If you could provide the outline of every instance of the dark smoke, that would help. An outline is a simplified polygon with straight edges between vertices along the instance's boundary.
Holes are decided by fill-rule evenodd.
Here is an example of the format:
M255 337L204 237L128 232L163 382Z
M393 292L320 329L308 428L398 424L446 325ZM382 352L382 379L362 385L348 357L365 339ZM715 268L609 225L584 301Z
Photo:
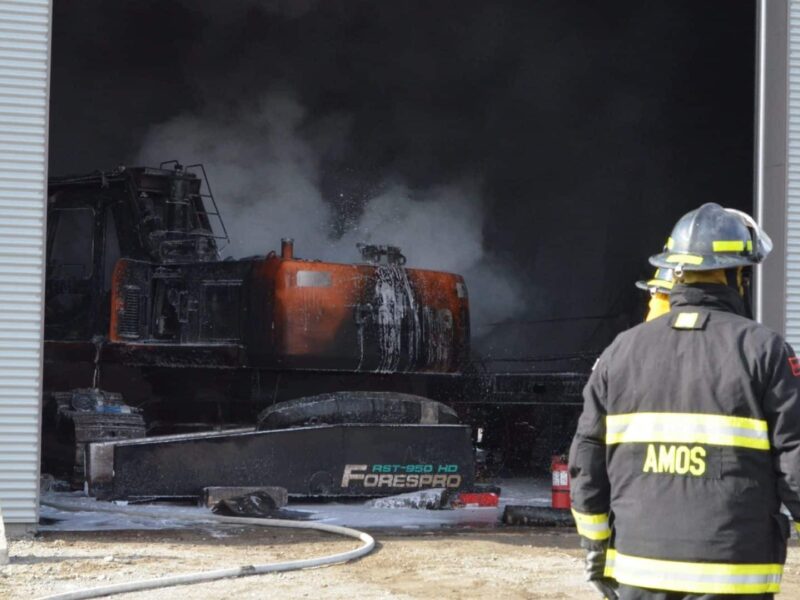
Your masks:
M231 220L273 219L238 242L241 252L273 250L284 229L297 226L297 213L307 220L297 245L310 257L343 258L359 237L383 238L395 234L414 265L457 270L468 276L483 351L496 356L528 357L600 349L619 330L640 319L642 300L631 284L647 273L646 256L658 250L677 216L708 200L747 210L751 208L754 35L754 4L750 1L631 0L601 3L556 1L482 2L393 2L327 0L103 2L55 0L50 173L80 172L146 159L214 162L211 178Z

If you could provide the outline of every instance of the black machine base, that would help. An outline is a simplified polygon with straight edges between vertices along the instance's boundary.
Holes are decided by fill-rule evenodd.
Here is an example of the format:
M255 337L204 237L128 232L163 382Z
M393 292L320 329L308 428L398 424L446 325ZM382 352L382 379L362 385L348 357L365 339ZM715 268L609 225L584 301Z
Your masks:
M465 425L376 424L341 424L263 431L245 430L177 435L89 444L86 474L90 494L102 499L199 497L206 486L278 486L286 488L292 497L371 497L392 495L426 488L468 489L474 484L474 462L470 428Z

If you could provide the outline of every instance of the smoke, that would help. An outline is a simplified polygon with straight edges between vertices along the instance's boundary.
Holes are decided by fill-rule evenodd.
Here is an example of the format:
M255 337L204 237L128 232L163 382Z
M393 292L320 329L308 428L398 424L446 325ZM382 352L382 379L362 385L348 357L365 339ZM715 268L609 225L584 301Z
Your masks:
M622 329L640 320L645 299L632 284L650 273L646 258L660 247L677 217L711 199L746 211L751 209L754 36L754 1L634 0L594 3L571 0L459 0L384 2L365 0L117 0L112 11L103 0L55 1L50 121L50 172L55 175L172 159L205 163L235 241L231 255L261 254L277 248L279 237L294 236L299 256L350 262L359 260L354 245L358 241L400 245L413 266L452 270L466 276L475 324L501 323L493 329L477 327L472 342L492 357L559 354L602 348Z
M351 147L351 119L341 113L314 119L288 89L267 92L258 102L220 113L210 111L180 116L149 129L136 162L155 165L166 159L203 160L212 189L232 242L224 253L235 258L264 254L278 249L281 237L293 237L297 257L339 262L356 262L360 259L356 243L385 244L401 247L410 266L464 274L469 289L482 290L471 299L473 325L479 333L491 323L514 317L522 308L519 286L498 259L484 249L483 225L485 205L479 179L464 177L447 184L414 189L399 176L386 177L355 196L351 186L327 186L328 198L323 189L327 163Z

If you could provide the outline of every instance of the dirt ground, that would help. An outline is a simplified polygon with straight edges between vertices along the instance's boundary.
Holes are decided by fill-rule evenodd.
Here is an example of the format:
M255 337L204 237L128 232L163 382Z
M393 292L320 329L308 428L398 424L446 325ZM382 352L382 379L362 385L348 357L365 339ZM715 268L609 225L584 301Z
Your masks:
M265 575L116 596L127 600L237 597L242 599L271 597L354 599L388 598L409 599L416 598L461 599L469 597L503 599L598 599L581 579L582 552L573 531L496 529L408 535L382 531L372 532L378 546L372 554L356 562L318 569ZM147 531L47 532L39 537L10 541L11 564L0 568L0 598L28 600L49 594L105 584L197 571L318 556L354 548L359 542L311 532L229 527L222 531ZM785 572L782 598L800 598L800 549L793 540Z

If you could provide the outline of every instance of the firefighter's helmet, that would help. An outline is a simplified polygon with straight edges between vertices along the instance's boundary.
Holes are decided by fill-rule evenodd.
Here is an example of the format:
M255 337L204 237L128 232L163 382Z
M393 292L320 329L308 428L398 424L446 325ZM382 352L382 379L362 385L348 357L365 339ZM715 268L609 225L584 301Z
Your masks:
M636 287L643 290L653 292L659 292L666 295L670 294L671 291L674 284L673 279L673 270L669 268L657 268L653 276L648 280L641 280L636 282Z
M658 267L674 269L678 274L682 271L703 271L759 264L773 248L770 239L749 215L733 209L725 209L716 203L707 203L686 214L676 223L662 253L650 257L650 263Z

